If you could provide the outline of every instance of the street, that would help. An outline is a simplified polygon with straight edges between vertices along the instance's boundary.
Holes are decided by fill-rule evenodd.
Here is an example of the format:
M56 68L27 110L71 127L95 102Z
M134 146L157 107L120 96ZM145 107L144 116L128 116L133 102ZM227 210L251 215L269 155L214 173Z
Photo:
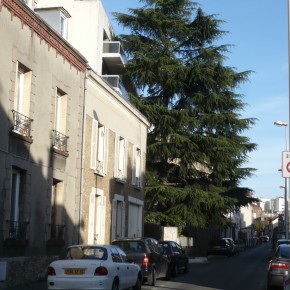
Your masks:
M204 258L199 260L202 262L195 262L195 259L191 259L189 270L189 273L185 274L181 274L177 277L173 277L170 281L161 280L157 280L156 286L152 287L145 285L142 286L142 290L266 290L266 277L267 265L271 250L271 242L265 243L254 248L250 248L241 252L235 256L231 257L219 256L209 256L207 260ZM9 288L11 290L46 290L46 284L43 282L34 284Z
M180 274L180 276L171 279L171 281L157 280L157 283L155 287L150 287L145 285L141 288L144 290L215 290L266 290L266 277L267 265L271 249L271 243L269 242L241 252L237 255L232 257L216 256L209 256L208 263L200 264L191 264L189 270L189 274Z

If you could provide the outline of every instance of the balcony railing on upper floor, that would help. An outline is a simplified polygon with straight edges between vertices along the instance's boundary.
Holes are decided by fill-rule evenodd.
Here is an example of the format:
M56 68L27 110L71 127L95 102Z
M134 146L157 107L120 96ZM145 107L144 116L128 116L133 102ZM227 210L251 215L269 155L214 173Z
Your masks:
M54 148L63 152L67 152L67 147L68 139L69 137L63 134L56 130L53 130L53 148Z
M124 65L127 61L124 51L120 42L118 41L104 41L103 44L103 61L106 66L111 73L114 74L118 74L118 75L122 74Z
M124 99L128 100L128 94L125 88L122 83L121 79L119 75L102 75L102 78L113 88L119 93L121 94Z
M26 116L14 110L12 110L13 114L13 131L23 136L31 138L31 124L33 120Z

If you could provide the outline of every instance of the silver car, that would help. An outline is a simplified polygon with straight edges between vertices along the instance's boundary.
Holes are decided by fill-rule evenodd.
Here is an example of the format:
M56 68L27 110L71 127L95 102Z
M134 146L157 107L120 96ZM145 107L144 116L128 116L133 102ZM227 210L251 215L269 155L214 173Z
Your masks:
M288 244L282 244L277 247L276 247L271 256L268 267L268 289L271 289L272 286L283 286L284 282L286 276L288 276L289 269L290 255L290 245Z

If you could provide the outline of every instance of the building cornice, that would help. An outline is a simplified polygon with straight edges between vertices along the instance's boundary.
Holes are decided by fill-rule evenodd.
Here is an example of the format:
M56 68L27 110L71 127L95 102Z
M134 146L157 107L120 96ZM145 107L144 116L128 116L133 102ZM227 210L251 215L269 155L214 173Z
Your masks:
M3 6L9 10L11 14L11 20L13 20L13 17L18 17L23 25L27 25L31 31L31 36L35 33L37 34L41 41L45 41L48 45L48 49L53 48L56 50L57 54L61 55L61 56L79 71L85 72L87 65L87 60L74 48L52 28L40 17L32 11L32 10L19 0L0 0L0 13Z

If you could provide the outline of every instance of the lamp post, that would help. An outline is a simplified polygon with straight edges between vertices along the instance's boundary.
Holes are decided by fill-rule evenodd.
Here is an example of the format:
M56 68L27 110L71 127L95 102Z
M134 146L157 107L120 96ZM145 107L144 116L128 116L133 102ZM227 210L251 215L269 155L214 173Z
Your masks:
M289 184L289 180L288 178L284 178L285 180L285 186L280 186L280 188L284 188L284 209L285 215L284 213L285 223L285 231L286 239L288 239L289 227L289 221L288 202L288 193L289 187L288 182ZM275 121L273 125L285 127L285 141L286 151L288 151L288 144L287 131L288 123L281 121Z

